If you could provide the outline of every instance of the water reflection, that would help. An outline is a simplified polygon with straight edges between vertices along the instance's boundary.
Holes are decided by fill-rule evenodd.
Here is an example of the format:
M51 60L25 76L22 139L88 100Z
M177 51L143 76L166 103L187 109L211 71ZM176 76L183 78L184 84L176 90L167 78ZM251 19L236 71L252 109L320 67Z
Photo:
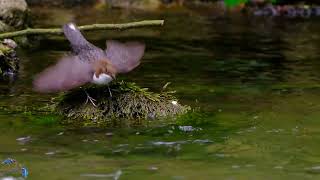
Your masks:
M319 71L319 24L315 19L303 20L267 19L259 20L248 17L231 17L215 19L186 11L142 12L111 10L100 11L78 8L63 11L65 19L55 18L55 13L61 13L61 10L48 9L33 11L40 16L36 23L37 27L59 26L69 20L74 20L79 24L119 22L146 19L166 19L165 28L131 30L123 32L95 32L87 33L88 39L98 46L104 47L106 38L125 40L137 39L146 41L147 50L141 66L127 76L119 77L157 91L168 82L172 82L169 88L175 89L182 102L212 112L207 121L215 122L204 126L198 131L174 131L169 127L156 127L148 130L118 129L114 130L88 129L68 130L56 124L38 127L28 111L11 112L8 108L0 112L0 157L9 154L25 161L31 169L30 175L34 179L85 179L100 176L110 177L121 169L121 178L136 179L196 179L225 179L229 178L240 179L302 179L317 178L319 162L319 127L318 118L320 114ZM23 107L44 106L56 94L40 95L32 92L31 82L35 74L54 62L66 53L70 47L62 37L47 37L40 40L40 48L33 50L20 50L22 70L17 81L8 86L4 83L0 85L0 105L7 107L19 106ZM27 138L28 142L19 144L18 138ZM190 124L185 124L182 129L190 129ZM32 111L33 116L39 112Z

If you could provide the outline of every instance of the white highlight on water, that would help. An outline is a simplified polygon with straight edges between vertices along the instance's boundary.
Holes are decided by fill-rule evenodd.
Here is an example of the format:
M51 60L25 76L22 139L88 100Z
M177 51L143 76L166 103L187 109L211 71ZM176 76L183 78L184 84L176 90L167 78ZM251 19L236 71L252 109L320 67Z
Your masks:
M10 176L6 177L1 177L0 180L24 180L24 178L20 177L17 178Z
M114 180L118 180L122 174L122 171L120 170L116 171L115 173L107 174L82 174L80 175L84 177L88 177L103 178L112 178Z

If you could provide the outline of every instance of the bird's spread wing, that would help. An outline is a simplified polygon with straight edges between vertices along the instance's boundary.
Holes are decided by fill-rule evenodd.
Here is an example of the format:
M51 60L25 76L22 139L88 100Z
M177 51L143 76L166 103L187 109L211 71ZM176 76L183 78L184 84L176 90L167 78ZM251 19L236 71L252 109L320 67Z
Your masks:
M65 91L85 84L91 81L93 74L93 69L91 64L79 60L78 56L69 56L63 58L56 64L44 70L44 71L37 75L33 83L34 89L39 92L52 92Z
M106 42L107 46L106 53L108 58L120 74L121 73L126 73L132 70L140 64L140 60L142 57L144 53L145 48L145 44L138 42L133 42L121 43L117 41L109 40Z
M85 39L85 38L80 31L76 24L70 23L67 24L63 25L62 29L65 36L69 41L71 45L73 52L73 53L78 54L82 51L85 50L93 50L97 48Z

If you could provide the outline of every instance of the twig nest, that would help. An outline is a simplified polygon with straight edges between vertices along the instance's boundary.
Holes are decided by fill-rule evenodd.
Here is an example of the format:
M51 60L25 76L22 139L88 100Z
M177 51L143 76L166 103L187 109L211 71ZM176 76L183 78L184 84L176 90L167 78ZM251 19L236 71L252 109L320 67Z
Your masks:
M179 104L176 98L174 98L170 92L155 93L151 92L144 88L139 87L133 83L128 83L123 81L121 82L114 82L109 86L92 86L84 88L80 88L65 94L58 98L58 102L55 109L61 114L65 116L63 123L68 125L84 127L86 126L103 127L128 126L140 125L151 120L166 118L186 113L190 108L186 106ZM87 94L88 94L95 99L94 104L87 100Z
M16 53L15 49L17 45L16 44L13 40L9 39L4 39L6 40L0 41L0 79L4 79L14 77L18 73L19 65L19 60L16 54Z

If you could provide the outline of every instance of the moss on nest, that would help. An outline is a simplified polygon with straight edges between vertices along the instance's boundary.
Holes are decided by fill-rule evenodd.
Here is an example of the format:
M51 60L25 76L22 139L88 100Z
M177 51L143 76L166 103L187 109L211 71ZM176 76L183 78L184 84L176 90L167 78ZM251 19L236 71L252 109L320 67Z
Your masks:
M9 54L12 50L13 52L13 49L7 46L3 45L1 41L0 42L0 56L3 55Z
M12 48L8 46L4 45L2 41L0 41L0 79L8 75L12 75L17 73L19 68L19 65L18 67L19 60L16 55L16 51Z
M177 102L176 98L172 96L172 92L166 92L156 93L148 91L148 89L138 87L135 83L121 82L115 82L109 85L112 96L110 96L108 86L93 86L77 89L61 96L57 100L55 110L66 117L63 121L63 124L79 127L104 127L127 126L144 125L145 122L149 122L150 120L166 118L186 113L191 108L187 106L181 105ZM92 98L96 99L96 108L90 101L86 103L87 97L85 90Z

